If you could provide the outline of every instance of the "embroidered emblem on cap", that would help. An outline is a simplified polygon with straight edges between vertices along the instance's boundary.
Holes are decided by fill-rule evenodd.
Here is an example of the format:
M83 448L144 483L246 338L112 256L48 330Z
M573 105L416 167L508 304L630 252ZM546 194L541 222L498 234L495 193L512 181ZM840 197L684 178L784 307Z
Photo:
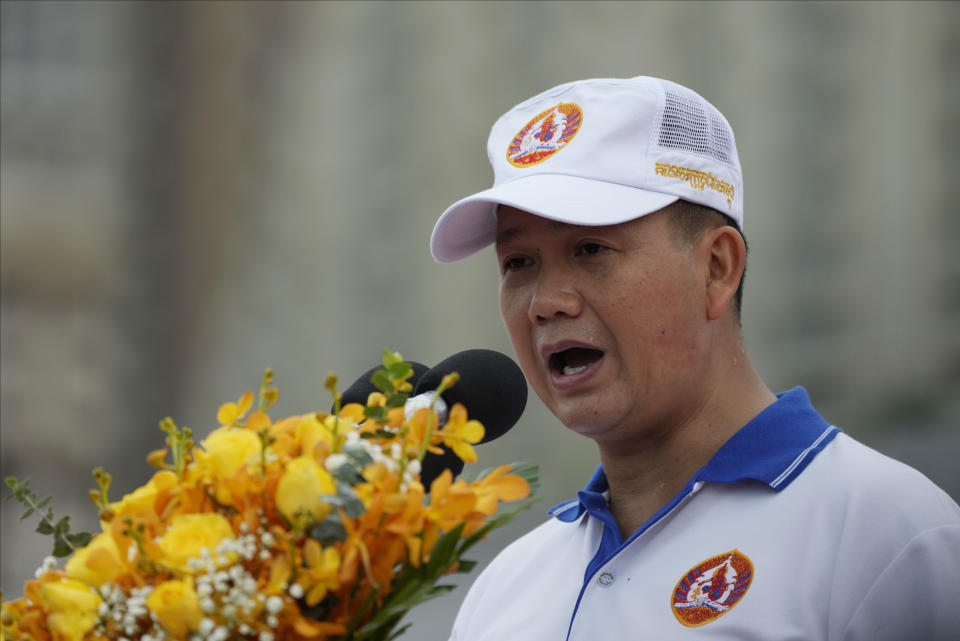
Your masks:
M510 143L507 150L507 159L513 166L524 168L543 162L567 145L579 131L583 118L582 110L574 103L560 103L537 115L520 130Z
M704 625L720 617L736 605L746 593L750 586L753 576L753 565L749 558L736 549L711 558L695 566L677 583L671 599L672 611L680 623L689 627L696 627Z

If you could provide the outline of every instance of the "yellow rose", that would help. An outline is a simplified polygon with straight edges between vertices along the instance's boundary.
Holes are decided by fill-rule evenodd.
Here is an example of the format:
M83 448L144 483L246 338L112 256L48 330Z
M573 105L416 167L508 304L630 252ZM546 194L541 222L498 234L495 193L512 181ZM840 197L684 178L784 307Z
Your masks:
M318 420L315 414L309 414L303 416L297 426L296 431L296 439L300 446L302 454L306 456L313 456L315 453L315 448L318 443L323 442L332 447L333 443L333 439L332 434L328 428Z
M123 561L120 551L113 537L107 533L97 535L86 547L77 550L67 562L65 568L68 576L92 586L99 587L103 584L114 580L125 573L126 565Z
M298 513L308 513L318 520L323 519L333 508L322 500L322 496L336 493L336 489L332 476L311 457L301 456L291 461L277 485L276 496L277 509L291 522Z
M169 580L156 587L146 600L147 608L154 614L168 634L175 638L182 639L187 637L188 633L197 629L203 616L197 596L191 583L179 580Z
M98 609L102 600L92 587L80 581L72 579L65 579L58 581L45 582L40 587L40 597L47 612L47 623L58 639L69 641L80 641L94 626L98 617Z
M210 473L217 478L224 479L233 477L243 465L260 462L261 453L261 443L257 434L251 430L244 428L226 426L216 429L201 443L205 453L202 459Z
M170 525L159 544L166 560L182 567L186 567L187 561L192 558L202 558L202 549L207 549L211 555L215 557L217 545L224 539L233 537L233 531L226 518L216 513L201 513L199 514L180 514L173 517Z
M147 484L124 496L121 501L110 504L110 511L116 516L122 517L149 514L155 514L154 504L158 494L176 485L178 477L173 472L166 470L156 472Z

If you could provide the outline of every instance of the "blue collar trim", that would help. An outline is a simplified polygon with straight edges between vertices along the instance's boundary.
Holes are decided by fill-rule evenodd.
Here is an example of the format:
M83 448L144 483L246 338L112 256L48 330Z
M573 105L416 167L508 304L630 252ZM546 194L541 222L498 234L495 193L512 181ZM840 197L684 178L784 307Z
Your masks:
M691 489L696 482L731 483L747 480L761 481L777 492L789 485L841 430L825 421L812 406L806 390L800 386L778 395L778 400L766 408L724 443L707 464L696 473L686 487ZM552 508L548 513L563 522L574 522L586 511L596 515L607 511L605 493L608 489L608 483L601 465L595 471L584 489L578 493L578 498L569 500Z

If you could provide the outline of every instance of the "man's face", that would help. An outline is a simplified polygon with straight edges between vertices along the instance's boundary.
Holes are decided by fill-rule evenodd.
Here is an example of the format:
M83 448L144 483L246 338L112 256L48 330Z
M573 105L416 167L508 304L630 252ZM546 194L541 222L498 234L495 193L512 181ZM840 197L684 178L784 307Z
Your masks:
M697 410L697 399L703 397L706 352L709 345L705 311L707 270L698 263L698 249L678 241L665 210L625 223L603 227L576 226L552 221L503 205L498 214L497 253L501 271L500 304L504 321L522 368L535 391L552 412L567 426L606 445L638 444L635 437L642 434L652 437L678 426Z

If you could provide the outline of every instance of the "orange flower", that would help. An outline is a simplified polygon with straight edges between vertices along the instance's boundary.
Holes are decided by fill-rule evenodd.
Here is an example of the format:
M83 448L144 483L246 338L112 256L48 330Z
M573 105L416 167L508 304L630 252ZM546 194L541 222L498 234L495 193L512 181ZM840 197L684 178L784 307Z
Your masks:
M413 482L408 487L402 509L387 520L384 530L402 536L407 546L410 563L415 567L419 567L423 552L423 540L421 535L423 530L426 514L426 510L423 504L424 488L419 482Z
M472 484L478 497L476 510L488 516L492 516L496 513L499 501L516 501L527 497L530 492L530 486L525 479L517 475L507 473L512 468L509 464L497 468L482 479Z
M308 567L302 568L298 576L297 583L306 593L306 602L308 606L313 606L323 600L329 590L334 590L340 587L338 576L341 562L341 557L339 551L333 547L322 549L320 543L314 539L308 539L303 548L303 555Z
M477 420L467 420L467 410L462 404L456 403L450 411L448 422L438 434L442 436L444 445L451 449L464 461L469 463L477 461L477 455L472 445L477 443L483 438L485 431L483 425Z
M477 497L473 489L463 481L452 482L452 474L450 470L445 470L431 483L431 499L430 506L427 512L427 518L445 531L450 531L465 520L468 514L473 511L477 501Z

